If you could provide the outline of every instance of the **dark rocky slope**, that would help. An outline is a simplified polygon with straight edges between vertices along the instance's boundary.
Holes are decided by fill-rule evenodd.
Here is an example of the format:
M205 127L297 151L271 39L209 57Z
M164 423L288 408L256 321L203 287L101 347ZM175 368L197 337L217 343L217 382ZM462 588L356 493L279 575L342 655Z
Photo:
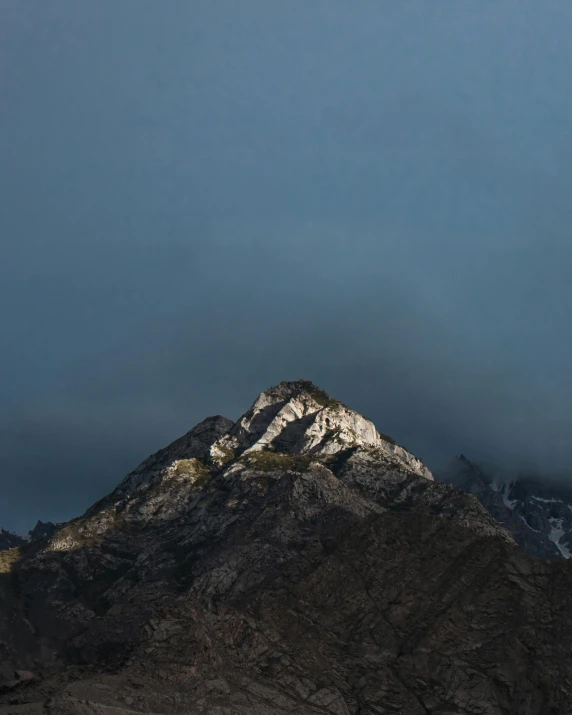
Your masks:
M372 424L303 380L267 390L235 425L221 417L209 418L128 475L112 494L46 539L0 554L0 640L2 691L0 713L155 713L352 715L381 714L563 715L572 711L572 564L564 560L551 563L527 556L473 496L436 481L421 462L375 430Z

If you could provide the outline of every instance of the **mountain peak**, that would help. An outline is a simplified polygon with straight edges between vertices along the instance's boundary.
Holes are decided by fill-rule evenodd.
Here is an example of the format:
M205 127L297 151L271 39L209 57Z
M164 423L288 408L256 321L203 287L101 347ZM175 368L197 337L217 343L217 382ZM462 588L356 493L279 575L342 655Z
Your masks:
M472 494L478 494L488 488L488 484L490 480L475 463L468 459L463 453L452 458L441 474L441 479L452 484L457 488Z
M332 404L340 404L339 401L332 398L322 389L309 380L305 379L300 379L296 381L283 381L276 385L262 392L259 398L263 395L274 400L286 400L298 397L304 395L315 400L319 404L326 406Z
M46 537L50 536L59 528L64 524L61 523L43 522L39 519L33 529L29 531L28 538L31 541L36 541Z
M271 715L372 712L466 712L475 692L486 693L469 712L502 712L487 705L502 695L510 711L509 697L531 713L533 704L550 705L544 694L558 693L572 671L556 635L570 631L567 603L572 573L555 578L517 552L514 541L474 498L433 480L420 461L377 431L373 423L304 380L265 390L236 424L221 417L208 418L141 464L112 494L41 542L12 551L2 559L0 630L3 660L0 670L0 705L29 702L33 712L43 710L48 692L53 713L136 712L124 704L155 712L228 712ZM539 613L558 613L562 623L545 622L538 638L533 628ZM512 668L515 654L540 653L541 660L522 657L528 670ZM499 662L512 679L497 692ZM30 680L21 686L13 673L27 673ZM529 683L541 683L531 696ZM507 609L512 633L506 634Z
M308 380L301 379L297 381L285 381L260 393L251 407L233 426L230 430L212 445L210 453L214 462L226 461L230 455L236 456L264 450L293 454L320 455L333 455L349 449L377 449L397 459L414 472L429 479L433 478L427 466L390 438L379 433L371 421L332 397L325 391Z
M178 439L149 457L127 476L114 492L90 508L87 513L93 514L109 504L134 494L166 479L170 484L174 473L188 467L197 480L204 469L218 471L255 452L267 451L280 454L302 455L306 461L330 459L335 455L348 457L351 451L376 454L397 464L417 475L433 481L433 476L423 462L387 436L380 434L371 421L332 397L309 380L301 379L296 381L284 381L261 392L246 413L235 423L221 416L208 417Z

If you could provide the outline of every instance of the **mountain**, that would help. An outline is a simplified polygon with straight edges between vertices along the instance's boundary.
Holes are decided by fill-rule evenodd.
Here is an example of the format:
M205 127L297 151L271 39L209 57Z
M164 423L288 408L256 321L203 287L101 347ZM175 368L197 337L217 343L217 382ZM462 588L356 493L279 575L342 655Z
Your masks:
M63 525L63 523L43 522L38 520L33 529L29 531L27 541L37 541L50 536Z
M474 496L437 481L421 461L377 430L372 423L307 381L285 382L262 393L238 422L211 416L142 463L97 504L44 539L0 553L0 714L123 715L138 713L205 715L368 715L390 713L410 715L563 715L572 711L572 563L566 560L545 561L528 556Z
M453 459L439 479L449 482L466 493L473 494L495 519L509 531L519 545L532 555L544 558L569 558L572 554L572 491L561 483L527 477L522 477L514 481L504 481L482 469L462 455Z
M27 536L21 536L12 532L0 528L0 551L2 551L25 545L28 541L36 541L51 535L64 524L55 524L51 522L46 522L38 521L35 527L29 531Z
M0 529L0 551L10 549L15 547L20 546L26 543L26 539L14 533L1 528Z

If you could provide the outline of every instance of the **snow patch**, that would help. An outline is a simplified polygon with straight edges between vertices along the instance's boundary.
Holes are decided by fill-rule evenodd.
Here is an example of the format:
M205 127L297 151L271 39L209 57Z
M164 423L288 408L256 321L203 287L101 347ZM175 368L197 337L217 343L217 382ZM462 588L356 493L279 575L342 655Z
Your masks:
M564 545L559 543L560 540L565 532L563 528L563 518L550 518L551 530L548 537L556 546L559 550L564 558L570 558L572 555L571 551Z
M530 525L523 516L519 514L520 519L521 519L526 526L531 530L537 533L543 533L539 530L537 530L530 526Z
M510 490L510 485L506 484L502 485L501 491L503 502L508 509L513 510L519 499L513 500L508 499L508 494Z

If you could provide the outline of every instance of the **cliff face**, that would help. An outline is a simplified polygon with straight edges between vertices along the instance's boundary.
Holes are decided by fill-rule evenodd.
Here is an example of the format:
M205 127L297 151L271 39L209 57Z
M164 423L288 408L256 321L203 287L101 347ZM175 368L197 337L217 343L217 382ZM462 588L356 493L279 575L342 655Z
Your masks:
M0 562L0 675L4 681L0 713L146 713L283 714L444 713L562 715L572 710L572 657L571 564L564 560L552 564L528 557L474 497L435 480L421 461L377 432L373 424L306 381L283 383L261 394L237 424L218 416L209 418L139 466L109 496L47 538L3 553Z

